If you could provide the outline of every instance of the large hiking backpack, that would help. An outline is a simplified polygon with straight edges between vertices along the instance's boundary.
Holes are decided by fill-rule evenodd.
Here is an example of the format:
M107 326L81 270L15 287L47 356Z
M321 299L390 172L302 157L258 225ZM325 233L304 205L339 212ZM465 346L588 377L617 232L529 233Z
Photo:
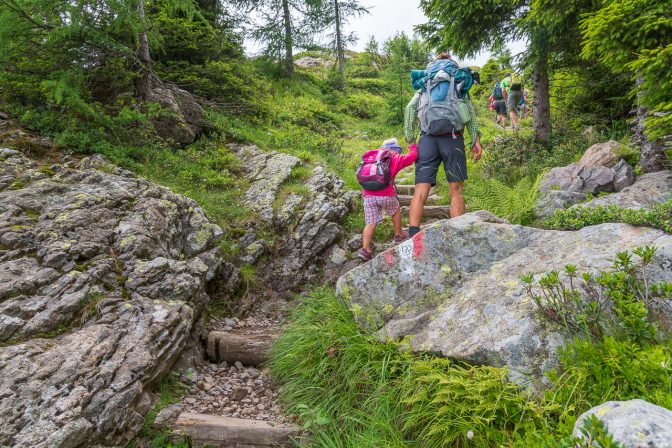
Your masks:
M362 161L357 169L356 173L358 182L363 189L371 191L378 191L383 190L389 186L392 180L391 169L392 153L386 149L367 151L362 157Z
M497 101L500 101L504 99L501 83L497 82L494 86L492 94L493 98Z
M442 60L431 63L427 68L428 75L421 93L418 109L418 116L422 131L431 136L454 134L463 130L466 123L470 118L466 104L460 96L460 93L466 94L473 84L473 80L470 73L466 70L458 67L454 61L448 60Z
M511 81L510 90L515 91L521 91L523 86L523 82L521 74L515 73L511 75Z

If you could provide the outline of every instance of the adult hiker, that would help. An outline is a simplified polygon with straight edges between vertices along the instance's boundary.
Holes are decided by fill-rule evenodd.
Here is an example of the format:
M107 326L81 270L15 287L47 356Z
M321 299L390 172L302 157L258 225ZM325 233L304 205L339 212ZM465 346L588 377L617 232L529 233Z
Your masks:
M496 122L503 127L506 127L506 118L507 108L502 87L501 82L497 82L494 86L491 96L493 100L493 108L496 113Z
M517 116L519 104L523 97L523 88L522 77L516 73L507 73L505 77L501 82L502 89L510 119L514 130L518 128L518 116Z
M383 212L391 217L394 229L394 243L400 243L409 237L409 233L402 230L402 221L400 204L397 195L394 179L399 172L414 163L418 156L417 144L409 144L409 154L402 155L402 149L396 139L388 139L383 144L381 149L366 152L362 157L362 161L357 171L357 179L363 189L363 194L365 218L365 225L362 235L362 247L358 253L359 258L365 261L371 260L373 256L372 243L376 227L384 219Z
M419 232L424 210L424 205L429 195L431 187L435 185L439 167L443 162L451 199L450 217L456 217L465 213L465 206L463 194L463 183L468 177L465 145L463 133L465 129L469 132L472 156L476 162L482 157L482 147L480 141L480 133L475 112L468 93L472 81L467 70L463 69L446 53L441 53L428 66L426 71L413 71L412 76L416 93L406 108L404 127L407 142L415 141L414 125L417 117L420 124L420 137L418 143L418 157L415 168L415 178L416 186L409 212L409 232L411 237Z

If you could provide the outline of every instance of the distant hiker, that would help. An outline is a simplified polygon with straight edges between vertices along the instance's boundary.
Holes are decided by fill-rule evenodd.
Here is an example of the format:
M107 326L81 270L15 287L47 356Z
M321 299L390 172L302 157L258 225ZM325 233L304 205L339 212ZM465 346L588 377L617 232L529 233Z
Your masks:
M396 138L384 141L381 149L366 152L362 157L362 161L357 171L357 179L363 189L363 194L365 218L365 226L362 236L362 246L357 255L364 261L372 260L373 254L371 246L377 224L384 220L383 211L392 218L394 229L394 243L399 243L408 238L409 234L402 230L402 221L400 204L397 195L394 179L401 170L413 164L418 156L418 149L416 144L409 145L409 153L402 156L402 149Z
M409 232L411 237L419 232L425 206L431 187L435 185L439 166L443 163L451 198L450 217L456 217L466 213L463 195L463 183L468 177L465 145L463 133L465 128L469 131L473 159L478 161L482 155L479 129L475 112L468 93L473 81L470 77L468 71L462 68L446 53L442 53L437 56L435 61L429 64L426 71L412 71L413 86L418 90L406 108L404 128L406 138L409 143L415 140L414 124L418 117L420 125L420 136L418 144L418 158L415 168L415 178L416 186L409 212Z
M510 119L514 130L518 128L518 120L517 113L519 104L523 96L523 84L521 75L517 73L507 73L505 77L501 82L502 89Z
M501 82L498 82L494 85L491 97L493 98L493 107L496 113L496 122L502 126L502 127L506 127L506 117L507 109Z

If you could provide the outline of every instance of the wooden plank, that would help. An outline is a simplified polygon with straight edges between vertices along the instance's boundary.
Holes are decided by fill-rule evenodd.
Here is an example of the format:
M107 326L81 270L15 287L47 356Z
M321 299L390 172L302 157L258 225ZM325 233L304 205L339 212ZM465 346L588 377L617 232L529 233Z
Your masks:
M247 366L259 366L265 363L268 359L270 347L276 336L275 334L267 333L247 335L241 335L225 332L213 331L208 334L206 348L206 352L209 360L216 363L226 362L232 364L238 361Z
M277 426L267 422L216 416L204 414L188 413L182 413L178 418L175 424L174 431L176 437L183 436L188 436L195 448L208 446L214 448L238 448L247 447L251 448L290 447L300 446L302 440L306 441L302 434L302 429L294 425L289 427Z

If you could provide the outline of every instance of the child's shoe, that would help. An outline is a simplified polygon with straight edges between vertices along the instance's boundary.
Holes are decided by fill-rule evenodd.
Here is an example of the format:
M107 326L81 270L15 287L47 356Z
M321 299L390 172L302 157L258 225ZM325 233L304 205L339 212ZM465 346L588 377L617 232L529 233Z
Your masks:
M373 259L373 252L370 250L363 248L361 248L358 252L358 257L363 261L367 262Z
M395 244L399 244L407 240L410 236L408 231L404 230L403 232L402 230L402 235L396 235L394 236L394 240Z

